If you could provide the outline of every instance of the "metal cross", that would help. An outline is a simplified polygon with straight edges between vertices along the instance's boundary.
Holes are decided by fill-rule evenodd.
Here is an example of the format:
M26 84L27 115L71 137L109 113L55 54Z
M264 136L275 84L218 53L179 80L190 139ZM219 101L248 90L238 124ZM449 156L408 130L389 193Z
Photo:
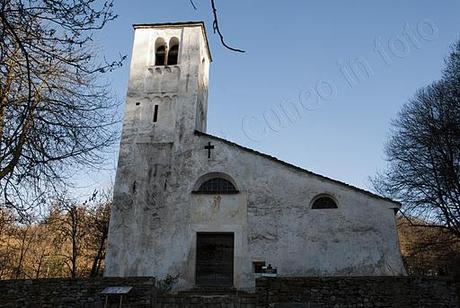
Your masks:
M209 143L203 148L207 150L208 150L208 158L211 158L211 150L214 149L214 145L211 145L211 142L207 142Z

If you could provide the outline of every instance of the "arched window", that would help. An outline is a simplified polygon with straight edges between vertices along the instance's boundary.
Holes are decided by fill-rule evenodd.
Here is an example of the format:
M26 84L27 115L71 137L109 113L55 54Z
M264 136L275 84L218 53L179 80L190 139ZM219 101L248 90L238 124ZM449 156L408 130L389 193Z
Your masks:
M311 209L333 209L338 208L336 201L331 197L327 195L320 195L316 197L315 197L312 203Z
M177 65L178 61L178 54L179 46L179 42L177 38L174 37L170 39L169 45L169 49L167 63L169 65Z
M238 192L234 186L231 182L225 179L221 178L215 178L208 180L201 184L199 188L196 192L197 193L227 194L232 193L236 193Z
M162 38L158 38L155 43L155 65L165 65L166 63L166 45L163 39Z
M204 194L234 194L239 192L232 178L226 174L220 173L210 173L203 176L195 183L195 187L193 193Z

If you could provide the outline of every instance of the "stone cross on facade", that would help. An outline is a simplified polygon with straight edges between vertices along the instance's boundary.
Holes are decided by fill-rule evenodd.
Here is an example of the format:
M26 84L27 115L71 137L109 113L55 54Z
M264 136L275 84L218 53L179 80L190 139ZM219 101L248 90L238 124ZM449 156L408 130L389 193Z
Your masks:
M214 145L211 145L211 142L207 142L209 143L203 148L206 149L208 152L208 158L211 158L211 150L215 149L214 148Z

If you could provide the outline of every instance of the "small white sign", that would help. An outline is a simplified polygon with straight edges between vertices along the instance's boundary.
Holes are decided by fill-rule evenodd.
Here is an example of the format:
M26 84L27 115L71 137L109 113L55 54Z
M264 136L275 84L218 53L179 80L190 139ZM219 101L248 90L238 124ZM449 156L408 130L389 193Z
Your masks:
M104 294L108 294L106 295L113 294L126 294L133 288L131 287L107 287L100 293Z

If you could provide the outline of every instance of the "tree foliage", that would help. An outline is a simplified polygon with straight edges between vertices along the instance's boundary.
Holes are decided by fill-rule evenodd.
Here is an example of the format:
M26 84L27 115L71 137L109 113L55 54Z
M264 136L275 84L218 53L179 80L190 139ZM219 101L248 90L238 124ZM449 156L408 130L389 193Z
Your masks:
M405 218L400 216L397 220L397 225L401 251L406 269L409 275L439 276L448 275L458 276L460 273L460 240L448 230L440 228L430 228L428 223L423 221L417 220L415 226Z
M429 223L421 225L447 229L458 238L460 238L460 41L454 45L451 53L446 59L442 79L419 90L411 100L404 105L393 125L392 135L386 147L386 154L388 162L388 170L375 179L374 183L378 191L397 199L403 203L403 213L408 217L415 217Z
M0 185L4 206L16 209L22 214L31 201L39 201L40 194L67 179L75 169L84 165L95 165L101 162L101 151L113 144L116 139L114 127L117 102L111 94L107 84L101 76L120 65L122 60L108 63L100 55L92 39L94 31L101 29L117 16L112 12L112 2L100 0L74 0L70 1L38 0L1 0L0 5Z
M95 194L85 202L78 202L66 195L59 196L53 203L47 215L41 220L34 222L18 223L13 214L6 209L0 210L0 279L28 279L62 277L70 277L75 278L79 277L100 276L103 271L111 206L111 193L102 193L101 195Z

